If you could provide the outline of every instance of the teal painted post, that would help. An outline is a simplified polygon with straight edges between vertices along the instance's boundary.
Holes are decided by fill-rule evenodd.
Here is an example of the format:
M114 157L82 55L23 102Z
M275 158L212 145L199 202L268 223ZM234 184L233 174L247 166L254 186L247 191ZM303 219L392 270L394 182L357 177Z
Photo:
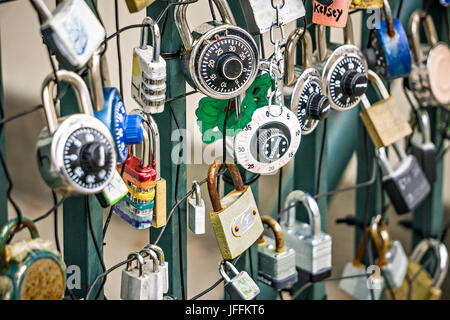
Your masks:
M88 221L88 214L85 203L85 196L75 196L65 200L63 207L63 221L64 243L64 259L68 267L74 265L79 267L81 272L81 288L75 288L73 291L76 296L84 297L90 285L94 280L102 271L102 267L98 256L90 233ZM102 209L95 196L89 196L90 209L94 234L103 258L103 233L102 229L103 225L103 218ZM63 116L80 112L74 93L70 89L61 102L61 115ZM93 292L96 294L102 283L99 280ZM99 297L101 299L104 295L101 293ZM95 299L92 295L89 299Z
M180 253L182 253L185 288L187 288L187 256L186 243L187 239L186 232L186 202L180 206L181 218L181 226L179 222L178 210L175 211L159 243L164 251L166 259L169 263L169 294L174 295L180 300L182 296L180 272ZM175 205L175 188L177 173L176 160L182 147L184 158L186 154L186 136L182 134L183 140L180 144L178 134L174 134L175 138L172 138L172 133L178 129L171 113L169 105L166 103L164 113L153 115L159 127L161 146L161 176L167 180L167 192L166 196L167 212ZM167 97L175 97L185 93L186 88L180 59L167 59ZM174 23L173 8L168 11L168 17L161 43L161 52L173 53L182 50L182 44L176 27ZM182 130L186 128L186 98L171 102L179 124ZM186 170L185 161L182 160L179 174L178 191L177 196L180 197L186 193ZM169 2L159 0L147 8L147 15L156 18ZM152 227L150 231L150 243L154 242L160 231ZM178 234L181 227L181 240ZM169 3L178 2L173 0Z
M6 223L8 219L7 200L7 191L8 185L5 176L4 170L0 170L0 228L2 228ZM0 114L4 115L5 109L4 104L3 81L2 73L1 46L1 34L0 37L0 109L1 107ZM2 126L0 132L0 151L5 159L6 161L6 154L5 133L4 126Z

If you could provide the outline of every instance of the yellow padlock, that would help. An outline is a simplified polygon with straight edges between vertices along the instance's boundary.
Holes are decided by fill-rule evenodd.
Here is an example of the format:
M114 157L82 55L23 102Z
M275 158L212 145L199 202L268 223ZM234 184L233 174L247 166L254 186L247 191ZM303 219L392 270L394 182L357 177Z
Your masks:
M142 200L152 200L155 198L155 194L156 194L155 188L145 189L141 189L133 185L128 184L128 191L130 195L134 198L136 198Z
M128 9L130 13L134 13L138 12L142 10L150 5L156 1L154 0L126 0L126 2Z
M368 9L379 8L383 8L383 1L385 0L352 0L351 4L350 5L350 9Z

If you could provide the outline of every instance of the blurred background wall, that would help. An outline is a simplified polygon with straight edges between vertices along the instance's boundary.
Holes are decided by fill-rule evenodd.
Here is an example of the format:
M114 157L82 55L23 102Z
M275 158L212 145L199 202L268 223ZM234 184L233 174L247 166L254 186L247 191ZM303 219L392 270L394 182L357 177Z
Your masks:
M12 115L36 105L40 104L40 93L42 80L51 72L47 51L41 40L37 15L27 0L20 0L0 5L0 24L1 56L6 116ZM36 112L6 124L7 146L7 161L14 183L13 197L18 201L25 215L35 218L53 206L50 190L40 177L35 160L35 144L39 133L44 124L44 118L42 112ZM206 288L218 279L217 264L221 259L211 226L207 222L207 235L194 236L188 230L188 298ZM337 195L331 202L328 214L328 232L333 238L333 274L337 276L342 273L344 265L353 258L353 228L335 224L336 219L354 213L354 192ZM105 263L107 267L125 259L128 253L146 244L148 237L148 231L136 231L114 215L105 242ZM121 50L123 65L124 101L128 111L138 106L131 97L131 77L132 49L139 44L140 29L132 29L121 33ZM197 94L187 97L187 119L189 135L188 142L188 151L203 147L194 112L201 95ZM261 177L260 182L260 202L259 207L261 214L268 214L277 202L277 198L273 194L273 189L267 186L278 186L278 175ZM211 19L207 0L201 0L188 8L188 20L193 27ZM104 22L108 35L115 31L114 0L98 0L98 8ZM107 56L112 84L119 88L119 83L116 40L108 42ZM391 209L389 213L391 234L394 239L400 240L408 252L410 247L410 233L397 226L398 217ZM118 269L109 276L104 292L108 299L120 299L120 273ZM140 23L145 16L144 12L129 14L124 1L119 1L121 27L131 24ZM205 176L209 165L196 164L187 166L188 189L192 180L202 180ZM356 162L354 157L345 172L341 186L350 186L355 184L356 174ZM42 237L48 239L54 239L53 228L53 218L38 223ZM450 174L446 171L444 192L446 216L450 216ZM337 289L337 283L327 283L328 299L344 299L347 297ZM409 107L400 89L400 83L394 82L393 93L408 114ZM361 31L361 14L352 15L356 32L355 37L359 42ZM221 298L224 289L220 286L205 297L206 299ZM331 41L342 42L342 33L338 30L332 30ZM202 189L208 212L211 208L205 185ZM54 8L55 0L44 0L50 8ZM62 218L60 218L59 232L62 240ZM450 157L446 157L446 169L450 166ZM14 217L14 211L10 206L9 211L10 218ZM444 288L450 289L448 280ZM447 292L444 297L450 298ZM291 24L287 30L293 29Z

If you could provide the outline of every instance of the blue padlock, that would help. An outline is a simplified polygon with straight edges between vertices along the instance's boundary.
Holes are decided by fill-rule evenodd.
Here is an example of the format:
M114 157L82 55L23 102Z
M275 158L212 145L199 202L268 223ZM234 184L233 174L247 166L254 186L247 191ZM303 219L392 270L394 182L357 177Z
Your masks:
M0 300L61 300L64 296L66 281L66 266L58 253L53 251L51 242L40 238L37 228L31 220L23 216L21 225L29 230L31 238L15 242L11 244L6 243L18 225L18 219L16 218L9 221L2 229L0 235Z
M143 120L140 115L128 115L124 106L122 98L119 92L116 88L105 86L102 80L101 73L101 52L99 49L93 56L89 63L89 81L91 86L92 96L94 104L94 115L106 125L110 131L114 140L118 163L122 163L126 160L128 153L128 146L141 143L143 139Z
M401 23L398 19L392 17L391 9L388 0L384 0L384 5L383 9L385 20L376 23L376 28L370 35L368 48L365 51L365 53L369 66L374 68L377 74L382 75L385 80L389 81L394 79L408 76L411 71L412 65L412 58L407 35Z

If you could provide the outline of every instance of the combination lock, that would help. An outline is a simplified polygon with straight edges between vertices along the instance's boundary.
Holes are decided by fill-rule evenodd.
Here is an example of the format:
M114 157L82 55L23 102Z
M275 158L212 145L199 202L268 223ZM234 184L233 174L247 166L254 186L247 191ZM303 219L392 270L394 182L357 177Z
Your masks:
M228 4L225 0L213 0L219 10L222 20L207 22L199 26L191 33L186 18L187 5L177 6L175 10L175 21L185 48L183 60L185 75L190 85L198 89L207 96L217 99L229 99L243 94L257 76L259 56L256 43L248 32L237 26Z
M331 54L327 47L326 36L326 27L319 25L316 26L316 31L317 51L315 56L317 68L322 71L322 81L324 85L324 90L329 98L331 107L337 110L348 110L357 106L368 87L367 63L361 51L353 43L353 29L351 19L348 19L347 23L344 29L344 34L345 44L337 47Z
M316 69L312 67L312 40L308 31L303 28L297 28L291 33L286 42L285 57L284 90L287 105L290 105L290 110L296 113L303 134L309 134L317 127L319 120L323 120L327 118L331 109L328 97L322 93L322 83L320 74ZM300 67L294 66L294 54L296 46L301 37L302 47L302 64Z
M73 87L82 113L60 118L56 117L52 94L55 84L52 73L45 79L42 92L42 101L47 121L47 126L40 134L37 146L37 154L40 173L49 186L65 195L78 194L96 194L105 188L112 180L116 164L116 155L112 135L106 126L99 120L94 117L88 89L83 80L76 73L60 69L57 73L58 80L70 83Z
M251 172L262 174L272 174L289 162L294 156L300 144L301 138L301 130L300 125L295 114L286 107L279 105L270 105L257 109L254 113L251 122L235 137L235 152L237 160L245 169Z

